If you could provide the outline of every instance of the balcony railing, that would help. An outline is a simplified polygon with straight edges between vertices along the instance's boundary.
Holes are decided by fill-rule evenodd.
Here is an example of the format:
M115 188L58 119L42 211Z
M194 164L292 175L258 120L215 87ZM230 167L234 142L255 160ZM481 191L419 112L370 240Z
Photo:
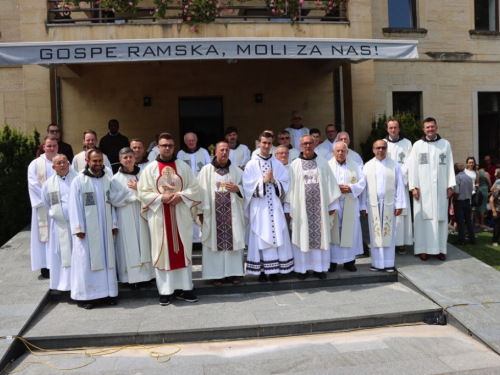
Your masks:
M119 24L130 23L145 23L168 22L177 23L183 19L182 12L183 6L169 6L166 15L168 19L159 19L154 16L155 8L151 1L151 6L138 7L136 13L116 13L99 7L98 2L82 3L82 8L69 11L55 7L61 1L57 0L48 0L47 25L74 24L104 24L115 23ZM227 23L232 21L263 22L291 22L291 19L285 15L279 18L268 9L263 0L254 0L246 4L232 6L233 12L231 13L225 12L215 20L216 23ZM306 23L309 22L318 22L343 23L348 22L347 11L347 2L343 2L341 7L336 7L326 15L324 10L315 8L312 0L305 0L302 6L300 6L298 15L294 22ZM143 2L147 4L147 0Z

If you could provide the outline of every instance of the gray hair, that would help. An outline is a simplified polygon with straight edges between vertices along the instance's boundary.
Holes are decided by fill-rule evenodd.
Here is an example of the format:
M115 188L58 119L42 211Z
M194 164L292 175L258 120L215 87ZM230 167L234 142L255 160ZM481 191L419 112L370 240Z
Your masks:
M121 158L126 154L131 153L135 155L134 151L129 147L126 147L122 148L119 152L119 159L123 159Z

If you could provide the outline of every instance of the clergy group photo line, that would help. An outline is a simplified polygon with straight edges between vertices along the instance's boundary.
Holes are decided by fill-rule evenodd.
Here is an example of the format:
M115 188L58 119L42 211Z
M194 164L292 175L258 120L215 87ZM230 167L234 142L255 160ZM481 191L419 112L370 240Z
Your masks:
M225 128L225 139L210 147L215 155L200 147L195 132L184 133L184 144L179 152L170 133L160 133L149 147L139 137L130 140L119 132L119 123L115 118L108 122L109 133L98 143L96 131L86 130L83 134L84 150L75 156L70 145L61 141L61 130L57 124L49 124L44 142L37 148L37 156L28 167L28 184L32 208L31 237L31 268L50 280L50 289L66 292L84 309L93 309L98 299L111 306L118 304L119 283L129 284L133 290L156 283L162 307L176 299L195 303L198 299L193 289L193 247L202 249L202 278L210 280L216 288L224 283L240 284L244 275L256 275L259 282L279 282L281 275L294 272L300 281L312 277L322 280L340 264L348 272L356 272L356 257L364 253L361 220L366 217L370 236L371 271L394 273L396 253L404 254L406 245L414 245L414 254L424 261L433 255L442 261L446 260L450 198L454 201L460 241L465 241L465 227L469 230L470 241L475 244L475 237L470 235L471 202L473 187L472 179L466 176L463 163L454 163L450 143L439 136L436 119L430 117L423 120L424 137L413 144L400 133L401 123L391 116L385 124L387 136L372 143L373 158L365 164L359 154L350 148L350 136L331 123L325 127L325 140L321 142L321 130L303 126L301 113L293 111L291 125L278 133L278 146L274 145L274 131L264 129L258 137L258 147L253 152L238 140L238 128Z

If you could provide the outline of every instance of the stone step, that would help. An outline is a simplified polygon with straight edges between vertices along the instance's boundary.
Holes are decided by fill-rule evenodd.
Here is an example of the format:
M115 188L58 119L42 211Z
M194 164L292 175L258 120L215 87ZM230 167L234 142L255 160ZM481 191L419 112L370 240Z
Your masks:
M50 302L41 314L32 321L22 336L30 342L45 349L110 346L133 344L150 344L242 339L307 334L420 322L426 317L440 313L441 308L426 298L397 282L387 283L365 284L329 287L322 284L321 288L259 292L255 293L211 294L201 296L195 304L175 299L170 306L159 306L157 298L120 299L118 305L113 307L100 303L92 310L79 309L75 302L65 303Z
M361 257L356 260L357 272L349 272L340 265L336 271L332 273L327 273L327 279L323 280L319 280L309 271L309 278L303 281L298 280L297 276L294 272L284 275L280 275L280 281L276 283L269 282L263 283L258 282L258 276L252 275L247 275L241 278L241 283L237 285L232 285L225 281L221 287L215 287L212 280L205 280L201 278L201 266L193 265L193 279L195 294L200 295L235 294L244 293L267 292L289 290L297 290L311 288L318 288L376 283L393 282L398 281L398 277L397 273L377 272L370 271L371 262L370 258ZM149 286L144 286L137 290L131 290L128 284L119 283L119 298L131 299L140 298L157 298L159 295L154 281L152 281ZM67 302L71 301L69 293L63 293L56 291L50 291L50 300L57 302Z

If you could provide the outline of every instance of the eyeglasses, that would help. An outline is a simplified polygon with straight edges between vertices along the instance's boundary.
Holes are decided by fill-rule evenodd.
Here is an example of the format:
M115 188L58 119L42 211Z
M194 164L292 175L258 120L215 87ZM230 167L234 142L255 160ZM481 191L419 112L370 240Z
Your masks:
M161 144L163 145L158 145L158 147L160 147L164 149L170 148L174 148L174 144Z
M304 142L302 143L301 144L301 145L306 146L311 146L315 143L311 142Z
M303 118L301 117L293 117L294 120L300 120Z
M379 150L386 150L387 148L387 146L381 146L379 147L374 147L374 149Z
M49 130L50 135L51 134L55 134L60 133L60 130Z
M277 152L274 154L279 155L287 155L290 153L288 152Z
M279 140L288 140L291 138L289 137L279 137Z

